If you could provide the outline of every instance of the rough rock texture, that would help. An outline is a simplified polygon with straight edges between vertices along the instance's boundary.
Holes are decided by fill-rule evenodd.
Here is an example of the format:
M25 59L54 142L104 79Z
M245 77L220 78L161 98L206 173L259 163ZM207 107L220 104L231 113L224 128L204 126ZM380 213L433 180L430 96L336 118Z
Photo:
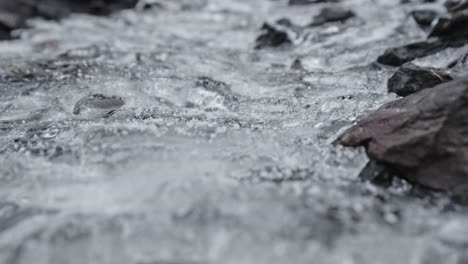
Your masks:
M394 102L388 103L347 131L336 141L345 146L359 147L364 146L371 159L385 166L393 173L415 183L435 189L457 192L464 186L468 186L468 124L467 120L468 112L468 77L440 85L432 89L427 89Z
M452 16L448 18L441 18L435 26L429 37L437 37L446 41L459 42L465 43L468 42L468 10L464 10L456 13Z
M147 0L154 8L146 9L145 3L134 9L114 13L111 17L73 15L59 21L33 20L18 40L0 42L0 264L272 264L458 264L466 259L467 249L459 246L457 232L459 225L439 239L437 231L453 221L468 222L468 210L453 203L447 194L426 191L398 178L388 179L378 186L362 182L357 176L369 159L361 149L334 147L330 143L357 119L396 97L387 93L387 79L397 70L377 64L374 59L385 49L421 40L426 35L408 15L421 1L401 5L399 0L348 0L339 2L292 6L281 0ZM277 48L254 49L255 40L265 20L287 32L293 43ZM323 8L337 6L358 12L360 18L313 27L304 26ZM441 68L465 54L463 48L453 48L422 58L416 64ZM117 96L126 103L106 119L109 108L105 105L102 109L89 95ZM82 99L86 103L78 115L73 114L74 106ZM290 69L296 59L302 70Z
M428 56L448 47L459 47L468 43L468 27L466 26L468 23L468 10L463 9L455 12L447 17L440 18L429 35L427 41L422 41L399 47L386 50L384 54L378 57L377 61L380 63L392 66L399 66L405 63L413 60L417 58Z
M81 0L77 1L71 0L17 0L13 1L9 0L0 0L0 39L9 39L11 30L25 27L27 19L38 17L56 20L67 16L73 13L85 13L97 15L108 15L117 10L134 7L139 0Z
M413 43L400 47L387 49L384 54L378 57L377 62L387 65L394 66L399 66L405 63L413 60L420 57L424 57L438 52L448 47L450 45L442 41L435 39L437 40L433 40Z
M453 80L453 79L446 71L439 69L427 67L420 67L412 63L406 63L396 71L396 73L389 79L388 84L388 92L395 93L400 96L406 96L419 91L426 88L431 88L437 85Z

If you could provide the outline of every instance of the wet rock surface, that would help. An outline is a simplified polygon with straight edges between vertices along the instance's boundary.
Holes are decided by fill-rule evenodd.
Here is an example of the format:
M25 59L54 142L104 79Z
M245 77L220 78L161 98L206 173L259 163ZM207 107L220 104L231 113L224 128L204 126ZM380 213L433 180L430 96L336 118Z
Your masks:
M437 22L428 36L427 40L417 42L398 47L393 48L386 50L384 54L378 57L377 61L383 64L393 66L399 66L409 61L436 53L447 48L455 48L460 47L468 43L468 30L466 26L468 21L468 9L465 9L464 5L457 6L457 9L450 6L447 7L452 13L438 19ZM418 23L423 24L425 23L425 19L414 15L418 13L412 13Z
M231 0L142 1L135 9L118 12L108 17L73 14L59 21L33 20L16 41L0 42L0 263L13 264L47 263L139 264L156 263L222 263L415 264L442 261L457 263L467 258L460 224L468 221L468 210L451 199L463 201L466 187L452 184L464 180L460 163L464 129L462 88L452 83L448 89L433 87L408 96L374 115L387 111L393 114L380 123L369 122L377 129L367 132L374 140L386 136L401 147L385 144L395 153L392 160L372 158L366 174L361 172L370 159L362 149L335 147L331 143L348 128L384 104L398 99L387 91L387 80L398 70L374 62L387 49L419 42L440 41L441 45L430 47L415 57L411 49L405 59L420 67L448 70L461 79L465 68L465 47L437 37L426 40L430 28L423 30L409 15L414 10L431 5L450 18L456 11L445 13L441 2L386 0L309 1ZM339 20L312 27L307 25L326 8L352 10L356 16L343 22ZM423 177L423 163L433 169L442 169L444 163L450 163L446 181L432 172ZM260 29L265 23L273 27L271 36L257 43L256 39L269 31ZM417 146L406 154L405 136ZM434 191L420 185L453 192Z
M467 10L459 11L455 13L449 18L443 18L439 19L433 30L429 36L430 37L438 37L438 38L454 42L455 43L459 42L466 43L468 40L468 29L465 27L468 22L468 8Z
M96 15L108 15L115 11L123 9L132 8L137 4L137 0L111 0L82 0L78 1L68 0L20 0L16 1L2 0L0 3L0 39L11 39L11 31L17 29L27 27L27 20L33 18L40 18L56 20L68 16L73 13L84 13Z
M405 63L421 57L423 57L434 54L443 50L449 47L449 45L443 41L436 39L431 40L419 42L409 44L401 47L393 48L386 50L384 54L378 57L377 61L383 64L393 66L399 66Z
M406 96L427 88L431 88L437 85L453 80L452 76L445 71L444 70L427 67L420 67L415 65L411 63L407 63L400 67L397 71L388 81L388 92L395 93L400 96Z
M427 89L400 100L388 103L366 118L360 121L357 125L346 132L338 139L338 143L347 146L364 146L370 158L385 166L387 170L408 180L430 188L455 192L461 191L463 186L468 186L467 167L468 159L467 139L466 135L467 129L466 115L468 111L468 80L467 78L440 85L432 89Z

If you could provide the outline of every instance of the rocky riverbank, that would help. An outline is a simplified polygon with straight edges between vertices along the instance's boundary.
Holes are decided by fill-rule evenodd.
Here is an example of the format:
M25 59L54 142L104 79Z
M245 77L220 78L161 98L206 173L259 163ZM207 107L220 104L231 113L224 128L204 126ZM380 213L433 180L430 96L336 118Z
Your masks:
M439 264L466 264L468 257L466 233L467 148L466 1L334 0L248 0L90 1L22 1L0 1L0 34L5 41L0 42L0 263L16 264L110 263L114 264L195 263Z

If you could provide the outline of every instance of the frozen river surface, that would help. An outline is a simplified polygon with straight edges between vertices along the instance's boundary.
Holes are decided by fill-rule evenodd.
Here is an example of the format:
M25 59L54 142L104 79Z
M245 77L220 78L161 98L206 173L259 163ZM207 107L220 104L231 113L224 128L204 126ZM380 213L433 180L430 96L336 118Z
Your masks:
M386 48L424 39L426 35L407 14L416 6L388 0L350 0L340 4L354 11L357 16L343 23L333 23L313 28L303 28L326 4L289 6L283 1L256 0L171 0L147 10L129 10L104 19L79 14L60 22L32 21L33 28L18 33L22 39L0 44L0 264L176 264L207 263L258 264L262 263L353 264L468 264L468 213L441 194L428 194L403 182L395 182L388 188L380 188L360 181L357 176L367 160L364 150L336 147L331 144L342 131L374 109L397 97L387 94L385 83L394 70L373 63ZM293 44L273 49L253 49L262 24L287 17L298 27L288 32ZM421 65L445 66L459 51L448 50L418 61Z

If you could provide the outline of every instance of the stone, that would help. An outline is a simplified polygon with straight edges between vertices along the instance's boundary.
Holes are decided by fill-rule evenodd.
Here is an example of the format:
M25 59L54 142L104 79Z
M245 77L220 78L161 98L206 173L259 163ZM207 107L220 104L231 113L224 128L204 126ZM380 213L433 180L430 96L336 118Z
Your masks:
M429 35L427 40L410 44L400 47L387 49L384 54L378 57L377 61L382 64L393 66L399 66L414 59L427 56L438 52L449 47L456 48L464 45L468 43L468 17L468 9L466 9L455 13L448 17L439 18L437 23Z
M117 110L125 104L125 102L122 98L115 96L108 96L100 94L94 94L85 97L79 100L75 105L73 111L73 115L79 115L89 117L109 117Z
M55 20L65 17L73 13L85 13L95 15L108 15L115 11L128 8L132 8L137 4L138 0L82 0L78 1L70 0L52 0L30 1L22 1L0 0L0 39L7 39L11 38L10 34L13 30L26 27L26 21L29 19L39 17L46 19Z
M279 47L285 45L291 44L292 42L289 37L287 31L279 27L266 23L261 27L262 33L256 39L255 49L274 48Z
M454 41L462 41L464 45L464 43L468 43L468 10L464 10L456 13L450 18L440 18L437 24L436 24L429 37L437 37L445 40Z
M400 96L406 96L414 93L426 88L431 88L440 84L453 80L453 79L446 71L439 69L428 67L420 67L411 63L406 63L396 71L396 73L389 79L388 84L388 93L395 93Z
M427 9L422 9L420 10L415 10L411 12L411 14L413 18L416 22L419 25L424 28L427 27L431 26L434 21L436 20L439 15L438 11Z
M385 65L394 66L400 66L407 62L411 61L415 59L436 53L448 47L449 45L443 41L437 40L430 40L410 44L400 47L387 49L384 54L378 57L377 62Z
M468 78L463 78L439 85L431 89L426 89L398 100L386 104L351 128L346 131L334 143L352 147L364 147L371 160L386 167L389 172L410 182L433 189L447 191L466 197L468 193L461 186L468 186L468 119Z
M327 23L336 22L344 22L351 18L356 17L355 13L351 10L339 7L327 7L322 9L318 15L314 17L312 22L309 26L319 26Z

